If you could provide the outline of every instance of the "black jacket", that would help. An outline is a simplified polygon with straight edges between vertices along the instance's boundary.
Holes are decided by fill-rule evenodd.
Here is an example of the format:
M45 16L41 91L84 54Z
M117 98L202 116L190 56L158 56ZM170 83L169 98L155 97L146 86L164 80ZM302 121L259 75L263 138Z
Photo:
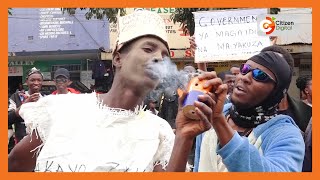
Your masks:
M159 111L158 117L159 116L164 119L170 124L171 128L175 129L176 128L175 123L176 116L178 111L178 98L179 98L177 94L176 94L171 97L165 97L164 94L161 98L160 106Z
M20 117L16 115L15 110L15 109L20 107L22 104L22 102L19 95L19 92L15 92L17 93L12 94L9 101L8 118L8 124L10 128L13 124L14 125L15 135L16 138L19 142L26 134L26 128L24 124L24 120ZM16 108L13 108L14 107Z
M309 123L306 130L304 139L305 141L305 155L303 165L302 171L305 172L312 172L312 118L309 122Z
M21 106L23 101L26 100L21 96L20 98L19 92L15 92L17 93L12 94L9 100L8 117L8 128L12 127L13 124L14 126L16 140L18 140L18 143L26 134L26 127L24 123L24 121L21 117L16 115L15 110ZM42 95L43 97L43 94Z
M311 117L312 117L312 107L311 107L300 100L297 100L289 95L287 95L288 105L289 105L288 109L284 111L280 111L281 114L285 114L290 116L295 122L302 132L305 132L306 129Z
M295 117L295 119L294 120L299 127L304 133L312 116L312 107L311 107L300 100L297 100L289 96L288 95L288 99L289 107L292 111Z

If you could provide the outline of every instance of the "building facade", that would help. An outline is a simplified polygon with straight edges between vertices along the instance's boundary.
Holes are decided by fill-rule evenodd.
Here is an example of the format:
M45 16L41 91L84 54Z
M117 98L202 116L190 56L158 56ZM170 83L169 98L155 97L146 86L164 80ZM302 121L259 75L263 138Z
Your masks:
M114 47L117 36L117 24L107 22L107 20L85 19L85 15L86 11L77 10L75 15L63 14L60 8L14 8L12 11L13 16L9 16L9 40L8 65L9 87L13 92L20 82L24 83L26 71L33 67L39 68L44 72L45 80L52 80L53 74L56 69L60 67L64 67L70 70L72 80L81 82L89 88L93 85L101 86L106 81L111 83L110 79L112 74L112 56L111 52ZM295 85L295 81L298 76L312 73L312 29L302 29L299 35L292 36L292 35L278 37L276 44L284 47L292 54L295 60L294 65L294 76L289 91L294 97L299 97L299 92ZM192 65L197 67L190 50L189 35L184 34L179 23L174 23L170 16L176 10L173 8L144 8L148 10L159 13L166 25L166 29L170 48L170 55L173 62L177 65L178 69L182 69L186 65ZM239 65L246 60L226 60L221 62L213 62L207 63L208 70L214 70L218 72L227 70L233 65ZM281 8L279 14L286 14L290 13L301 14L312 14L312 8ZM105 66L105 76L97 80L93 78L92 67L100 63L100 59ZM133 12L135 8L127 8L125 12L129 13ZM312 23L311 20L306 20L307 23Z
M99 61L101 56L101 49L110 49L109 38L109 21L93 19L87 20L85 17L86 10L81 11L78 8L73 16L62 12L61 8L13 8L11 14L8 18L8 69L9 93L14 92L19 83L24 83L25 79L25 75L28 70L33 67L39 68L43 73L46 80L52 80L54 71L58 68L62 67L66 68L71 72L71 81L80 81L88 87L96 82L91 77L91 66L94 61Z

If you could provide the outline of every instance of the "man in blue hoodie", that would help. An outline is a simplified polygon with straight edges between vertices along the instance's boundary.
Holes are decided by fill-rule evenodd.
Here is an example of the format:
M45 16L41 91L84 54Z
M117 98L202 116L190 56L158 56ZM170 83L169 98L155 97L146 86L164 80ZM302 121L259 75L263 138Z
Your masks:
M231 103L224 106L225 96L226 93L215 93L216 104L213 109L213 116L210 122L213 128L196 137L195 172L212 172L301 172L305 149L303 139L299 129L292 118L286 115L281 115L277 113L277 106L287 91L291 81L292 70L285 58L289 53L285 55L271 51L264 51L248 59L246 63L241 65L240 70L240 74L236 77L235 84L231 98ZM211 79L209 84L214 86L215 81Z

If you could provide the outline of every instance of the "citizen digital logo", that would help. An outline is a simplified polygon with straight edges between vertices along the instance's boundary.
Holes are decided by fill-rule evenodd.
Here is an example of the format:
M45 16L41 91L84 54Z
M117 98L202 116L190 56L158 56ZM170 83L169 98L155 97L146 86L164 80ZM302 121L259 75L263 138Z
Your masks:
M284 31L287 30L292 30L292 28L294 24L294 22L290 21L284 21L279 20L275 21L276 26L276 30Z
M290 21L292 22L284 21L275 21L276 25L294 25L294 22Z
M296 29L296 24L294 19L288 19L288 17L269 15L260 15L262 16L258 17L258 28L260 35L271 35L276 34L280 32L287 32Z

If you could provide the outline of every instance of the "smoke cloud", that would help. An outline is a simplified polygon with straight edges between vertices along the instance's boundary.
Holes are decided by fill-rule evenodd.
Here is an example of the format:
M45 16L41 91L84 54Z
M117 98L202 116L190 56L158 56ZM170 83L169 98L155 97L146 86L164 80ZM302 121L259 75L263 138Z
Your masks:
M163 60L159 61L156 59L153 60L154 63L152 63L146 68L151 69L149 70L153 72L151 76L155 79L159 79L159 83L157 87L152 91L151 91L147 97L149 100L158 101L163 92L165 96L169 98L175 95L176 91L178 88L182 89L186 89L188 83L190 79L189 78L189 73L182 70L178 70L176 65L171 61L169 57L165 57Z

